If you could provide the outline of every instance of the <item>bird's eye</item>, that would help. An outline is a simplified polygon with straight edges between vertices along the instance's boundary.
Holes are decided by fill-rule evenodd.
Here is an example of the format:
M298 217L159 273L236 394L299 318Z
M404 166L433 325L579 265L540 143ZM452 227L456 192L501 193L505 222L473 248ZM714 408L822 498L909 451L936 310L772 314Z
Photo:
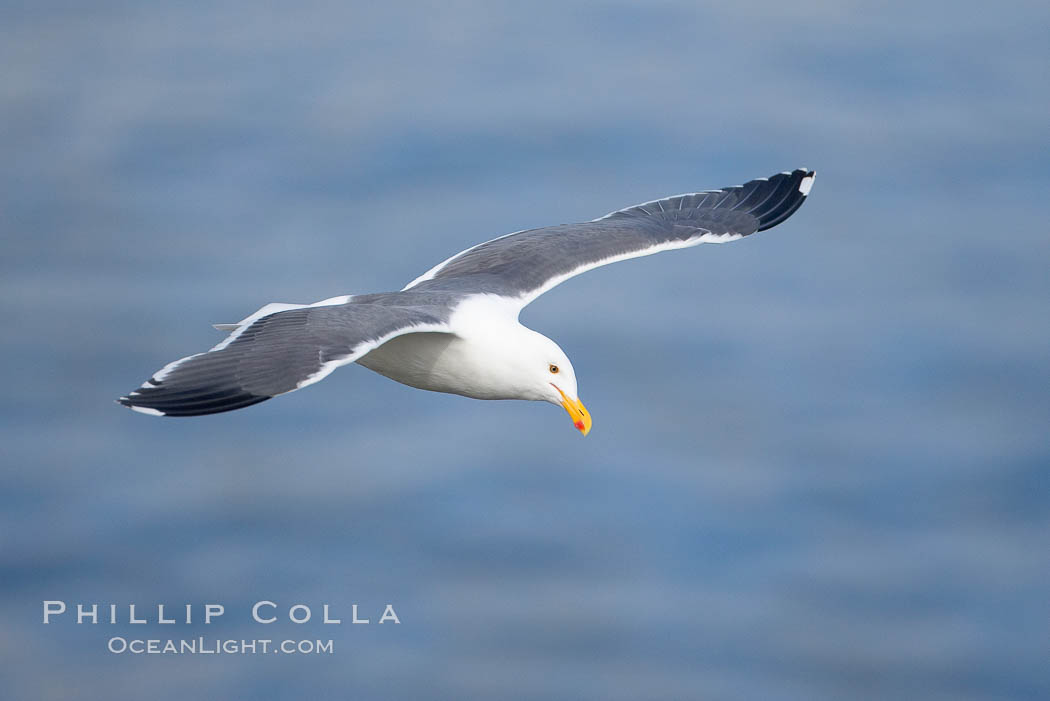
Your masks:
M554 364L550 364L549 366L549 370L552 374L556 374L559 373L559 368L558 366Z

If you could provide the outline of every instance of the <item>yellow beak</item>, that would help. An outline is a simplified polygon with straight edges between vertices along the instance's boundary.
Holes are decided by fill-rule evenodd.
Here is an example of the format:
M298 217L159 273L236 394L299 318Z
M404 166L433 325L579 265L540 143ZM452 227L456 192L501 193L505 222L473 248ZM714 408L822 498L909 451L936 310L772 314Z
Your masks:
M555 386L562 398L562 405L568 413L573 422L575 427L585 436L589 433L592 425L592 420L588 411L579 399L571 399L559 388Z

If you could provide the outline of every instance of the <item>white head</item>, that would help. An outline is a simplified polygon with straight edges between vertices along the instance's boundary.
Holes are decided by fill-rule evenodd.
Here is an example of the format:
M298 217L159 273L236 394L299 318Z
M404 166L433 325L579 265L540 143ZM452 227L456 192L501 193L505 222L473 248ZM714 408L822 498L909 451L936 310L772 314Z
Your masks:
M587 435L592 425L590 414L579 399L577 381L573 367L567 356L555 342L543 335L524 327L520 327L525 333L515 334L513 350L507 354L506 361L512 365L516 384L516 398L546 401L564 408L572 419L575 426L583 435Z

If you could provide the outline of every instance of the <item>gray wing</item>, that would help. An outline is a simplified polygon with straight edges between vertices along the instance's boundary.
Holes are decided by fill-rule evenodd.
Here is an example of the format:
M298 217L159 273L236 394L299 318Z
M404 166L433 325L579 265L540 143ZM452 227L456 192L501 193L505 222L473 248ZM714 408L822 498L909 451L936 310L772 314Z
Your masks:
M447 309L440 307L413 307L352 302L319 306L269 305L237 325L229 337L209 351L183 358L165 366L139 388L117 402L148 415L189 416L223 412L248 406L319 381L338 367L354 361L391 338L407 333L426 331L447 332ZM274 306L292 308L270 314L266 311Z
M672 249L733 240L773 227L791 216L805 200L815 176L813 171L799 169L728 188L665 198L620 210L590 222L557 226L513 233L475 246L454 256L412 282L405 289L466 291L496 294L515 299L523 306L564 280L601 265Z

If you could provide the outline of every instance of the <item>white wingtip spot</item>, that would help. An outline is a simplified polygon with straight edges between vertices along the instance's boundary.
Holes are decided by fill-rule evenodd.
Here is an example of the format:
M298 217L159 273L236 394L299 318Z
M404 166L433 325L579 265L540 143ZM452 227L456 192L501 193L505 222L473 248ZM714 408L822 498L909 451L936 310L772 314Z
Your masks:
M799 192L804 196L808 196L808 195L813 184L815 178L815 174L811 174L811 175L804 177L801 181L799 185Z
M130 409L137 412L153 416L164 416L164 413L156 409L151 408L147 407L137 406L129 406Z

